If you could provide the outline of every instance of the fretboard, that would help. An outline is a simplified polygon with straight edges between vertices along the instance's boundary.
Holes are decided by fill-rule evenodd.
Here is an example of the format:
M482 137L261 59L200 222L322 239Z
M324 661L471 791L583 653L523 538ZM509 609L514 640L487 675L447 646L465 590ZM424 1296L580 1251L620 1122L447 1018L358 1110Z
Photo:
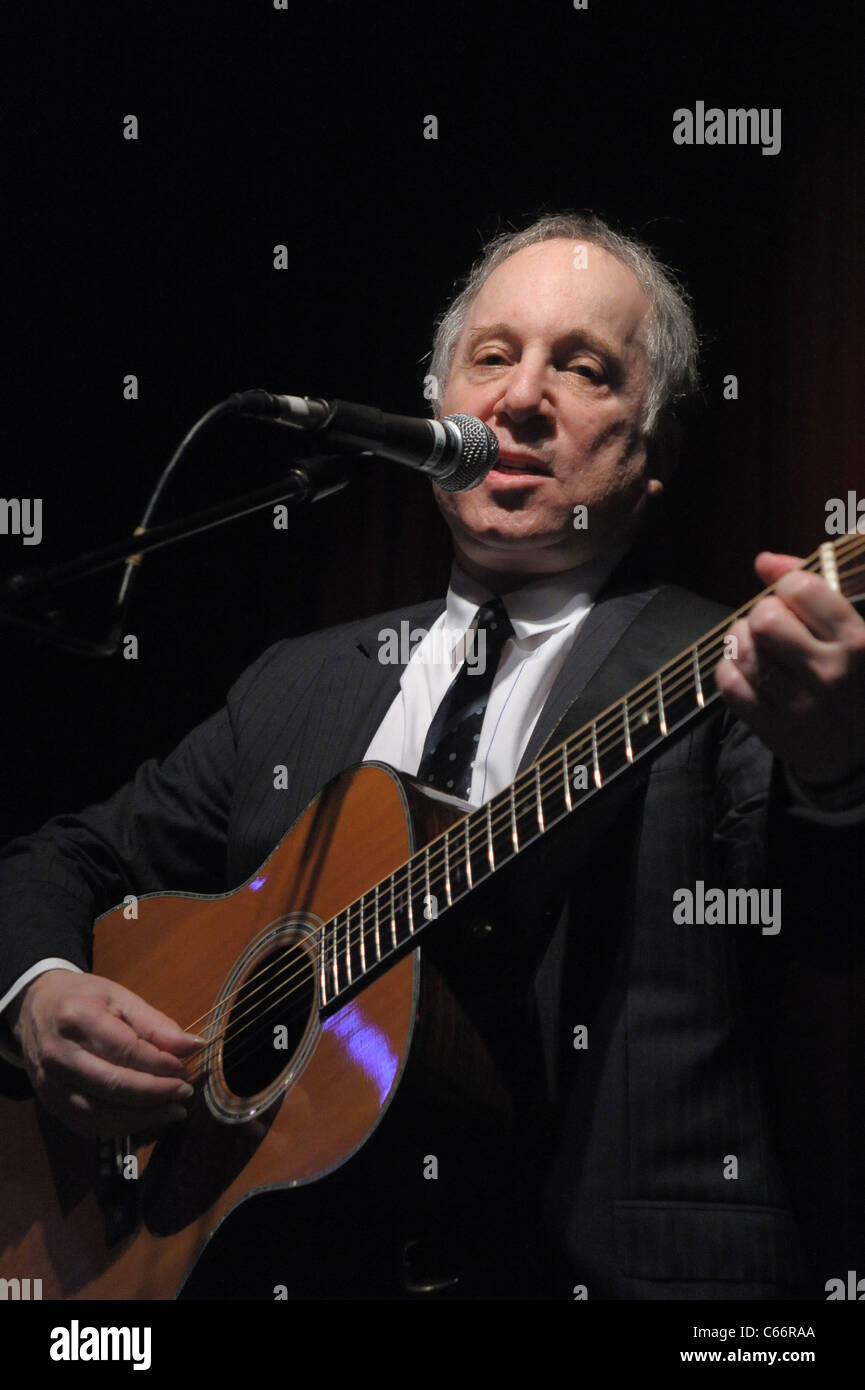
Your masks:
M322 927L319 984L321 1009L330 1012L371 973L387 966L413 948L428 927L530 848L621 774L679 734L719 697L713 673L719 660L735 651L727 636L734 621L746 615L775 588L770 586L607 708L556 747L546 752L505 790L452 825ZM865 586L865 538L854 534L824 544L804 562L803 568L820 575L845 597L859 596Z

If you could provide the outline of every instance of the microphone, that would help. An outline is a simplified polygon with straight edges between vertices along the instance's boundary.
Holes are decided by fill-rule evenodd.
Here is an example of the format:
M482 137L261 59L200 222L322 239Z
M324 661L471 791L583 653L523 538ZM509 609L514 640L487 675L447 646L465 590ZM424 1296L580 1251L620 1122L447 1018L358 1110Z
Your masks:
M257 389L233 394L228 403L242 414L326 435L329 443L351 445L427 474L443 490L453 492L466 491L478 486L495 463L498 455L498 441L493 431L476 417L462 414L451 415L440 421L389 414L378 409L340 401L276 394Z

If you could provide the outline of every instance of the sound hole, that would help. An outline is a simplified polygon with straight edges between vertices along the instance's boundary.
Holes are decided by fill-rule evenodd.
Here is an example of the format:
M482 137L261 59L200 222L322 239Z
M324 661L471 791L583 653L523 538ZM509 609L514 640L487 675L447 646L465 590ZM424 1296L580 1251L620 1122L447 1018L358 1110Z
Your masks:
M225 1028L223 1050L223 1070L226 1086L234 1095L243 1098L255 1095L270 1085L289 1063L303 1036L315 998L314 974L310 958L295 941L260 959L235 999Z

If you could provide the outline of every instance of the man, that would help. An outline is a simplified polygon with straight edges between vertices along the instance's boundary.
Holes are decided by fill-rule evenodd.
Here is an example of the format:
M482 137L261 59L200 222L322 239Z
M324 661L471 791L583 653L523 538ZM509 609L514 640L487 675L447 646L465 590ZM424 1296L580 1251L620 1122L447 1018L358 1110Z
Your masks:
M478 415L499 437L500 462L476 491L435 495L453 536L456 563L446 608L428 603L408 616L455 653L473 621L494 654L491 689L455 710L460 660L410 662L401 678L374 659L375 635L408 615L393 614L272 648L236 685L225 709L103 807L56 823L8 848L0 888L7 941L0 999L39 1099L72 1128L84 1134L122 1134L180 1120L190 1093L181 1065L197 1044L174 1023L116 984L85 973L88 923L129 891L220 891L247 878L325 779L364 757L389 762L479 806L512 781L577 708L587 719L634 683L630 661L647 643L656 666L722 620L718 606L646 582L635 543L648 506L660 495L671 466L669 440L676 400L694 384L695 335L681 294L649 252L593 219L550 218L493 245L440 325L431 371L443 383L440 412ZM788 940L807 955L823 932L830 976L838 937L859 939L865 807L865 622L821 577L800 572L795 557L762 554L755 568L776 590L731 628L736 659L720 661L716 677L729 713L716 709L608 801L606 821L577 820L564 854L544 865L570 903L521 982L534 1000L551 1137L531 1181L549 1234L530 1254L531 1278L551 1297L765 1297L817 1288L836 1271L819 1263L847 1246L814 1247L814 1212L798 1209L774 1053L783 1033L760 1017L761 990L787 980ZM674 920L674 892L697 883L781 889L784 917L783 952L754 925L684 925ZM501 1296L532 1296L512 1244L491 1287ZM858 1153L859 1129L827 1159L830 1174ZM273 792L273 762L290 766L289 794ZM828 899L815 887L815 862L832 876ZM510 943L494 928L492 950L507 962Z

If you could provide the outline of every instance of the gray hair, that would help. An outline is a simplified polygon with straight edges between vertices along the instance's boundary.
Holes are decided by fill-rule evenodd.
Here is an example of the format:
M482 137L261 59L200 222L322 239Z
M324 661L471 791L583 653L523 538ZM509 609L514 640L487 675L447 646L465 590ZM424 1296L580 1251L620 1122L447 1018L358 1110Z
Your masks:
M429 373L439 390L433 405L440 414L440 398L452 367L456 348L469 316L471 306L491 273L513 254L527 247L552 239L574 240L600 246L632 271L651 303L646 338L649 385L644 424L645 434L651 439L679 401L697 389L698 340L687 295L673 272L660 261L646 244L617 232L593 214L564 214L545 215L522 231L501 233L485 245L458 293L436 323Z

